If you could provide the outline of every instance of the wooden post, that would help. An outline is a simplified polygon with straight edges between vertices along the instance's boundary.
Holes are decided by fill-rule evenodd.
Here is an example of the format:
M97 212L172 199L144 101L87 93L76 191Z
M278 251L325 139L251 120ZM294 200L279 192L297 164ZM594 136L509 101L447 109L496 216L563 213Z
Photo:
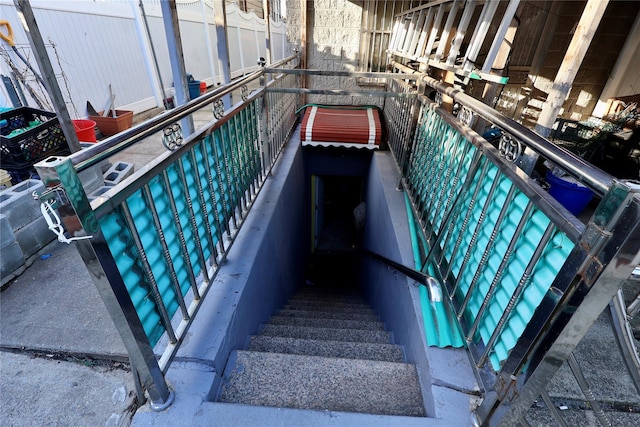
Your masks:
M577 27L556 77L535 127L535 131L540 135L546 138L551 133L552 127L566 98L603 15L608 4L609 0L588 0Z

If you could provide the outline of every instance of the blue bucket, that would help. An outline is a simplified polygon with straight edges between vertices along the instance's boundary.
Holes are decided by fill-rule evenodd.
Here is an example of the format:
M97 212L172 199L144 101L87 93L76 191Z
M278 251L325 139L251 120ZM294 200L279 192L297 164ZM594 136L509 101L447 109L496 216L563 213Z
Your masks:
M546 178L547 182L550 186L549 193L553 197L575 216L578 216L586 207L594 196L593 190L562 179L554 175L549 171L547 171Z
M188 82L190 100L192 100L200 96L200 81L194 80Z

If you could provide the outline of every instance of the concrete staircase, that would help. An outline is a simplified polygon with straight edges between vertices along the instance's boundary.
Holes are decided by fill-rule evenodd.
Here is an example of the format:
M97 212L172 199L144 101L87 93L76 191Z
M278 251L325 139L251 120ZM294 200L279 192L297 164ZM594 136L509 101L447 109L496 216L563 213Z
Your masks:
M230 355L217 401L263 406L419 417L425 417L424 405L415 366L404 362L403 349L391 343L391 337L368 304L360 297L352 293L318 286L305 286L262 328L259 334L250 337L247 349L235 351Z

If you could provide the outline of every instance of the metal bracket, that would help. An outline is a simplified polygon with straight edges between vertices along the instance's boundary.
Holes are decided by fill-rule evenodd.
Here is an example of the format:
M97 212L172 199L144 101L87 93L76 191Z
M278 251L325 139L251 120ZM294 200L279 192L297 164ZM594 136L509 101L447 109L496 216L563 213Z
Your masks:
M511 136L503 131L500 139L499 146L499 152L508 162L515 163L519 159L522 154L523 149L521 143Z
M222 100L218 98L213 104L213 114L216 119L219 119L223 117L224 113L224 104Z
M32 191L32 197L37 201L44 203L49 203L53 209L57 209L62 206L70 204L69 199L61 184L55 186L47 188L40 194L36 191Z
M175 123L163 129L163 136L162 138L163 144L169 151L174 151L181 146L184 140L181 126L179 123Z
M41 202L40 206L41 212L48 226L48 229L56 235L59 242L69 244L74 241L94 238L92 235L86 236L79 236L69 238L65 236L65 230L62 224L61 220L56 211L56 209L69 204L68 196L62 187L60 185L49 188L40 194L35 191L31 195L37 200Z
M495 388L497 393L497 397L500 402L505 400L512 401L518 396L517 383L517 377L514 375L510 375L509 381L505 380L503 376L499 377Z
M581 240L580 245L588 252L599 246L603 241L611 237L612 233L603 229L592 222L590 222L584 232Z
M589 255L587 263L579 274L581 275L585 284L590 287L595 283L600 274L603 270L604 266L600 260L596 256Z

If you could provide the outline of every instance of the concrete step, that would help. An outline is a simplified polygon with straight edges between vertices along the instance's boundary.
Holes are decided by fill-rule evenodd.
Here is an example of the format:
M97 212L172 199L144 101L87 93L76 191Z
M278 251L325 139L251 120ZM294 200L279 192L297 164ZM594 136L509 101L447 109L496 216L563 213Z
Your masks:
M262 406L311 409L389 415L398 415L424 417L425 412L415 367L411 364L364 360L243 351L232 352L224 378L218 402L238 403Z
M292 296L290 300L298 302L309 302L325 304L347 304L355 306L361 306L370 307L367 301L360 298L355 298L351 297L347 298L343 297L329 296L321 297L323 296L303 295L296 294Z
M380 320L377 315L369 314L364 314L344 313L328 311L302 310L288 310L282 309L277 314L281 316L293 317L312 318L337 319L364 321L371 321L375 322Z
M338 293L329 291L325 292L326 291L317 290L319 291L299 291L293 295L293 298L303 299L324 300L333 300L340 301L348 303L350 302L355 303L362 303L367 304L367 302L361 295L354 293Z
M247 349L252 351L306 355L341 358L373 360L395 362L404 362L404 357L403 351L400 346L389 344L366 343L302 339L267 336L251 336Z
M261 329L259 335L306 339L323 340L378 343L385 344L390 342L391 336L389 332L352 329L340 329L282 325L276 325L266 324Z
M335 304L331 304L315 303L311 301L299 301L291 300L282 308L289 310L299 310L320 311L342 313L347 313L362 314L375 315L375 313L369 306L363 305Z
M275 315L270 318L269 324L278 325L304 326L308 327L327 328L354 329L380 331L384 331L385 327L381 322L375 321L348 320L342 319L309 318Z

